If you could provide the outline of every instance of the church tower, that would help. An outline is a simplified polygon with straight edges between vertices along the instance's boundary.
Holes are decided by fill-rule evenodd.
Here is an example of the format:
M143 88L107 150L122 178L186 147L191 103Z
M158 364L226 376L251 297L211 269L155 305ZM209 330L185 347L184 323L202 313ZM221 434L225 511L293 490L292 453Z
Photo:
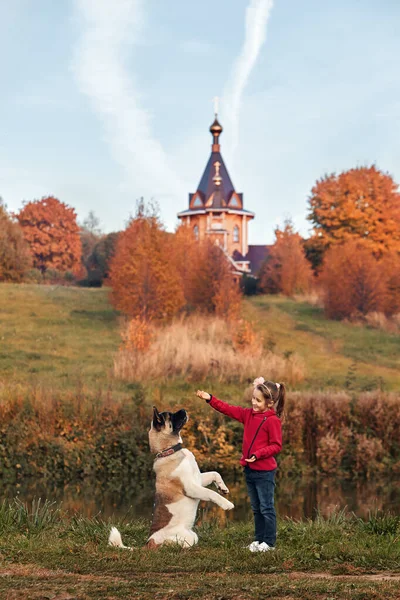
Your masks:
M178 213L178 218L188 226L192 227L195 237L200 240L208 237L223 249L232 262L233 266L238 273L249 273L250 269L248 237L248 222L255 217L253 212L248 211L243 208L243 194L236 192L221 154L219 139L223 129L218 120L218 116L216 111L215 119L210 128L213 140L210 157L195 193L189 193L189 205L188 209Z

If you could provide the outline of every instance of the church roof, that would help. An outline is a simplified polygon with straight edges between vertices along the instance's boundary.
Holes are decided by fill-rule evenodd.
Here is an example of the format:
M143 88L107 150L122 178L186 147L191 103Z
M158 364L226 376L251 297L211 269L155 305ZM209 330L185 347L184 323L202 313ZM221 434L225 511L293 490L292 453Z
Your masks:
M212 204L213 207L218 208L223 206L223 202L227 205L234 191L234 187L220 152L216 151L211 153L205 169L197 189L197 192L201 192L204 198L205 204L213 193L213 192L220 191L221 193L217 194L215 199ZM215 164L219 164L219 174L221 178L221 182L219 186L220 190L218 190L214 180L216 169Z
M229 211L238 211L254 216L250 211L243 210L243 194L236 192L220 151L219 137L222 133L223 129L218 120L217 115L215 115L215 119L210 127L210 131L213 137L212 151L196 191L194 194L189 194L189 211L203 211L223 209ZM184 215L188 211L184 211L177 216Z

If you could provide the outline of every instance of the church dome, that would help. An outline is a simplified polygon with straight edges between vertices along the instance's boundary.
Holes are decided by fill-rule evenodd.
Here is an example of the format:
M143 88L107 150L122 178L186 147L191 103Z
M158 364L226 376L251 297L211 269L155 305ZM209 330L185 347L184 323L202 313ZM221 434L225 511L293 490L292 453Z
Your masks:
M217 117L216 117L214 121L210 127L210 131L213 136L217 137L222 133L223 129L218 120Z

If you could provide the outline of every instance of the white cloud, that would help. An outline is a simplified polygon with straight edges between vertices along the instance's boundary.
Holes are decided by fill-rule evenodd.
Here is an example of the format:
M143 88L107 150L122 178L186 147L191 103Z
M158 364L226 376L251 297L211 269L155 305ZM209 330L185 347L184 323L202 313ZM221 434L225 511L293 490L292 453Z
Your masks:
M231 131L231 153L233 154L238 144L239 134L239 121L242 98L244 91L263 45L266 39L266 28L270 12L273 6L273 0L251 0L246 10L245 25L245 40L240 54L234 66L231 78L224 93L224 97L226 104L225 114Z
M124 169L128 184L136 198L140 195L152 196L161 193L184 197L186 188L181 180L170 164L168 157L161 144L152 133L150 111L142 106L137 84L125 64L126 53L135 44L141 42L144 19L142 0L115 0L111 3L107 0L76 0L77 13L83 22L83 32L76 51L73 69L81 91L88 96L106 131L114 158Z

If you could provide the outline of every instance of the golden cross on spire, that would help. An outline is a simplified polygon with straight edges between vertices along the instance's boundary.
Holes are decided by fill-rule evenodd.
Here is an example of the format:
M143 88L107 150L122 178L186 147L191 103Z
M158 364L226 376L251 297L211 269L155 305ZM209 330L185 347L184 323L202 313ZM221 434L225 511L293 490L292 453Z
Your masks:
M217 162L214 162L215 172L215 174L213 178L214 183L218 186L221 184L222 178L220 175L219 171L221 164L219 161L215 161Z

